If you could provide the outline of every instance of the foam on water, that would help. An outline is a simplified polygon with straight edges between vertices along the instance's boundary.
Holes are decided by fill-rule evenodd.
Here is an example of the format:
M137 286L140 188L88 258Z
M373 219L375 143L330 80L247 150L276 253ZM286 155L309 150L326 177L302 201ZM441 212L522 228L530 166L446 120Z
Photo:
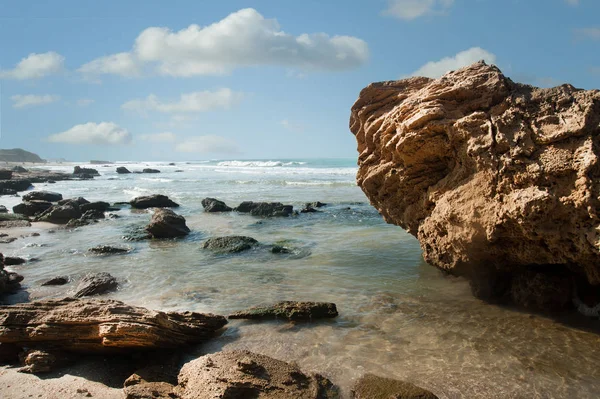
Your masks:
M483 303L471 297L466 281L445 277L423 262L418 241L397 227L385 223L354 182L354 160L300 160L304 165L274 166L218 166L217 160L200 163L129 163L130 171L150 166L161 170L161 175L116 175L115 165L95 167L103 175L93 180L36 184L36 189L58 191L66 197L85 196L88 200L127 201L136 196L156 193L167 195L182 205L175 211L185 216L193 234L179 241L124 242L123 236L147 224L151 213L124 208L116 212L120 217L70 231L60 229L50 234L46 227L35 226L22 232L40 231L41 237L27 237L2 246L1 251L8 255L40 258L37 262L11 268L25 276L24 287L30 299L65 296L76 283L63 287L41 287L41 281L60 275L70 275L75 281L86 272L108 271L120 280L120 290L106 296L153 309L188 310L225 314L251 306L283 300L335 301L341 314L336 320L305 323L231 321L223 335L200 348L203 353L240 347L298 363L304 370L325 373L348 394L354 380L367 372L410 381L434 391L441 398L596 398L600 389L600 336L589 325L579 329L553 320ZM202 211L201 200L208 196L221 199L233 207L246 200L281 201L299 208L306 202L321 201L329 204L322 212L281 219L260 219L236 213L209 214ZM216 256L200 249L200 243L208 237L234 234L254 236L264 247L236 256ZM97 245L130 246L131 254L106 257L91 255L86 250ZM283 256L270 253L267 246L283 240L295 253ZM2 196L2 204L13 207L21 199ZM55 170L72 171L73 164L52 166ZM261 174L244 173L251 168L263 170Z

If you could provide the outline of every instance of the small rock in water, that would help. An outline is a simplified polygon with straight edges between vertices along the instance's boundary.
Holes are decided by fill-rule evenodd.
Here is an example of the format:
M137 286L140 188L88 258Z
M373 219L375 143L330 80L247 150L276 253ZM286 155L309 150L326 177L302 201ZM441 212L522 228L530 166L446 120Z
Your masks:
M86 296L100 295L110 291L116 290L118 286L118 283L115 277L105 272L101 272L99 273L91 273L83 277L76 289L76 293L72 297L79 298Z
M258 241L251 237L243 236L226 236L224 237L217 237L211 238L205 241L202 245L202 249L209 249L219 253L236 253L248 250L250 249L258 243Z
M0 205L0 213L7 213L8 211L8 210L4 205Z
M98 246L88 249L88 253L89 252L96 254L120 254L127 253L131 251L131 248L121 248L109 246L104 245L106 246Z
M293 205L283 205L282 203L276 202L269 203L265 202L261 202L243 201L235 210L241 213L249 213L253 216L270 217L286 217L292 215L293 211Z
M380 377L370 374L366 374L358 380L352 390L352 398L357 399L438 399L438 397L431 392L421 388L411 383Z
M150 223L146 228L146 229L151 236L155 238L169 238L182 237L190 233L190 229L187 227L185 218L169 209L159 208L153 213Z
M160 170L156 169L148 168L146 168L142 170L142 173L149 173L151 174L160 173Z
M129 204L134 208L141 209L145 209L154 207L158 208L165 207L179 207L179 205L164 195L155 194L155 195L137 197L132 200Z
M217 199L211 198L204 198L201 203L206 213L207 212L228 212L232 211L232 208L226 205L224 202Z
M68 283L69 281L69 277L67 276L58 276L60 277L55 277L41 284L43 286L55 286L64 285Z
M8 257L4 257L4 264L7 266L20 265L26 263L26 260L22 258L18 257L10 257L6 256Z
M117 173L120 174L130 174L131 172L125 167L117 167L116 170Z
M310 320L324 318L333 318L339 315L335 303L317 302L305 302L283 301L273 305L264 307L253 307L243 311L237 312L227 317L231 319L273 319L302 320Z
M48 191L33 191L23 195L22 199L25 201L31 201L36 200L52 202L57 202L63 200L63 196L59 193Z

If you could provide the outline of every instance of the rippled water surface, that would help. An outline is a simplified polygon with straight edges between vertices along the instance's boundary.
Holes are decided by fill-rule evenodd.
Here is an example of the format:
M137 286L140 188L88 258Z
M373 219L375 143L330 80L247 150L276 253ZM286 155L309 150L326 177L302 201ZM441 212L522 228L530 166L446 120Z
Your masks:
M310 323L232 321L222 336L201 348L205 351L244 348L296 363L305 370L321 372L338 384L347 396L354 380L366 372L411 381L436 393L440 398L596 398L600 396L600 337L590 326L576 328L550 319L482 303L470 296L468 285L460 279L445 277L423 262L418 242L398 227L385 224L354 182L356 168L347 160L186 162L170 166L163 163L125 164L132 171L148 166L160 169L162 174L116 175L114 165L97 167L102 176L93 180L40 184L35 187L59 192L65 197L82 196L90 200L127 201L138 195L164 193L182 205L176 211L185 216L193 233L183 240L134 242L124 241L122 237L136 227L146 226L151 213L124 208L115 213L121 217L71 231L56 229L52 234L47 225L39 224L22 232L40 231L40 237L26 237L0 247L3 253L40 260L12 268L25 276L24 287L30 299L63 296L75 287L41 287L40 282L58 275L70 275L74 280L88 272L108 271L120 280L120 290L106 297L160 310L189 310L225 314L251 306L283 300L331 301L337 304L340 316L334 320ZM320 201L330 204L321 212L280 219L261 219L235 213L205 214L200 202L206 196L219 198L233 206L244 200L285 202L300 208L305 202ZM199 249L204 238L231 234L252 236L265 246L234 256L218 256ZM87 248L98 245L130 246L133 250L130 254L106 257L88 255ZM280 241L295 249L291 255L270 254L267 246ZM19 198L1 197L0 202L8 207L19 203ZM50 166L54 170L71 171L73 165ZM24 299L24 293L12 298Z

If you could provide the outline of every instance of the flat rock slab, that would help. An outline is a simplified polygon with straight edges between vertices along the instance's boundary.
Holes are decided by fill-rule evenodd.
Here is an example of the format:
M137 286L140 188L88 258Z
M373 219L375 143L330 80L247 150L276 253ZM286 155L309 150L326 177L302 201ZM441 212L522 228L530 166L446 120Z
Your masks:
M179 205L164 195L160 195L156 194L156 195L145 196L137 197L130 201L130 205L134 208L141 209L145 209L155 207L159 208L164 207L179 207Z
M237 312L228 316L229 319L284 319L297 321L302 320L311 320L325 318L333 318L339 315L335 303L317 302L305 302L283 301L273 305L264 307L253 307L243 311Z
M33 191L23 195L22 198L25 201L41 200L42 201L55 202L63 200L63 196L59 193L48 191Z
M123 254L127 253L131 251L131 248L125 248L115 247L103 245L104 246L98 246L88 249L88 252L95 254L101 255L118 254Z
M217 237L211 238L205 241L202 245L202 249L209 249L214 251L218 253L236 253L248 250L254 246L258 244L258 241L251 237L243 236L226 236L222 237Z
M352 390L352 397L355 399L438 399L438 397L431 392L410 383L402 381L380 377L371 374L367 374L359 379Z
M211 337L228 322L223 316L190 312L163 312L127 305L120 301L110 300L66 298L59 300L50 300L0 307L0 344L8 343L30 348L39 348L50 347L63 350L87 353L102 353L125 352L146 349L173 348L202 342Z
M271 358L267 356L247 351L228 351L204 356L185 364L179 374L177 386L174 391L182 399L244 398L279 399L322 399L339 398L339 393L335 386L326 378L318 374L306 374L296 367L285 362Z

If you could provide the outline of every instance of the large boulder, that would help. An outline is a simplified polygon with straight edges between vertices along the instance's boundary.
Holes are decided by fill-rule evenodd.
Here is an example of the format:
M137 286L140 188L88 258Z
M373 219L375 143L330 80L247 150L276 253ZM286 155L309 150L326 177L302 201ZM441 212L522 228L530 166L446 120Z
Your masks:
M216 212L228 212L232 211L232 208L226 205L225 202L212 198L204 198L201 202L205 212L213 213Z
M146 228L146 230L153 238L166 238L181 237L189 234L190 230L187 226L185 218L169 209L159 208L153 214L149 224Z
M290 216L293 212L293 205L284 205L279 202L261 202L243 201L235 210L241 213L249 213L253 216L270 217L283 217Z
M79 219L82 215L82 211L76 203L71 202L64 205L59 205L53 206L40 215L38 218L41 221L57 224L66 224L72 219Z
M41 201L56 202L61 201L63 198L62 194L54 192L48 191L33 191L21 196L24 201L40 200Z
M77 166L75 166L74 169L73 174L79 176L100 176L100 174L97 169Z
M207 240L202 244L202 248L211 250L217 253L236 253L248 250L258 244L258 241L251 237L243 236L224 236L222 237L214 237Z
M137 197L130 201L131 207L139 209L145 209L155 207L159 208L164 207L179 207L179 204L176 203L168 198L167 196L158 194L153 194L155 195Z
M13 212L16 214L21 214L27 216L34 216L42 213L47 210L53 206L51 202L40 200L33 200L31 201L27 201L13 206Z
M66 298L59 300L48 300L0 307L0 344L8 343L30 348L39 348L50 347L56 349L89 353L105 353L124 352L145 349L174 348L202 342L213 336L215 332L224 326L228 321L222 316L189 312L161 312L127 305L122 302L113 300L85 299Z
M305 373L297 367L285 362L264 355L242 350L220 352L203 356L184 365L179 374L178 378L179 382L174 392L182 399L235 398L252 398L275 399L293 398L298 399L331 399L339 397L339 392L329 380L318 374L309 374Z
M228 319L260 319L264 320L273 319L285 319L294 321L303 320L312 320L326 318L333 318L338 316L338 312L335 303L317 302L304 302L284 301L268 306L254 307L228 315Z
M505 77L497 67L480 62L435 79L417 77L398 81L375 83L365 88L352 108L350 128L357 140L359 152L357 182L386 221L400 226L419 239L426 261L453 274L495 276L499 272L513 274L533 269L540 273L559 269L584 277L591 285L600 285L600 168L598 142L600 134L600 90L584 91L567 84L549 89L541 89L516 83Z

